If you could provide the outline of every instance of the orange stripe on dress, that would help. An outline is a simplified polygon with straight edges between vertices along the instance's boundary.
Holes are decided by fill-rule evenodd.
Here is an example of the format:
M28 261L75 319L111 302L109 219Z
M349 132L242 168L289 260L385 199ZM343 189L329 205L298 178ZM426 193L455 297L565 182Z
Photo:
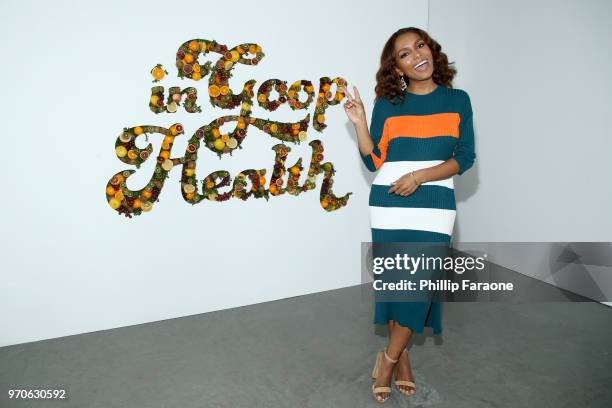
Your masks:
M388 132L387 143L392 139L399 137L406 137L429 138L439 136L449 136L459 138L459 132L460 114L448 112L428 115L411 115L393 116L386 119L385 125L388 126Z

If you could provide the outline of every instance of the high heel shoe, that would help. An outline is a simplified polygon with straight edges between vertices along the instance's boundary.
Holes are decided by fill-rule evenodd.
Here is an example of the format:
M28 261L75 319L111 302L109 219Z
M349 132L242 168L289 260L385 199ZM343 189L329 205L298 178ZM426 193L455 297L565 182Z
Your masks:
M395 379L395 385L399 392L407 396L414 396L416 393L416 386L414 382L413 381L405 380L397 380L398 365L394 366L394 371L393 375ZM401 388L398 386L406 386L410 387L414 389L414 393L411 393L407 390ZM400 356L400 359L405 352L406 354L406 352L405 348ZM405 358L408 358L407 354Z
M393 360L387 355L386 350L378 351L377 355L375 365L372 372L372 378L376 380L380 374L383 366L383 358L390 362L394 364L398 362L398 360ZM375 387L375 381L372 385L372 390L373 396L376 401L380 403L384 403L390 398L391 390L390 386L383 386ZM380 393L390 393L386 398L379 397L376 395Z

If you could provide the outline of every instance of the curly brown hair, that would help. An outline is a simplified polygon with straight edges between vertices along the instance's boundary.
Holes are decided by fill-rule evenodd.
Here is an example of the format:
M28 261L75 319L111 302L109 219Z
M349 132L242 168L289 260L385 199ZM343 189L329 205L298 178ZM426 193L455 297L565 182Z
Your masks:
M390 100L399 97L402 103L404 100L404 94L400 85L400 78L395 70L395 61L394 48L396 38L402 34L409 32L413 32L419 35L425 42L431 50L434 64L434 70L432 78L436 84L452 88L452 81L457 72L456 68L449 66L455 62L449 63L447 55L443 52L440 44L428 35L427 31L414 27L406 27L398 30L392 34L385 44L380 59L380 67L376 74L376 83L375 90L376 98L384 97ZM404 79L407 85L409 83L409 79L404 74Z

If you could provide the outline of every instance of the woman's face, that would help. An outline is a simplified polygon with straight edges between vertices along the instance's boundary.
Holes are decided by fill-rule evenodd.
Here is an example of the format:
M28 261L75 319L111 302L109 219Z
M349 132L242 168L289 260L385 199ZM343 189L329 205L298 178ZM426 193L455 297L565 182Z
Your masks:
M407 32L397 37L395 41L395 52L396 70L399 75L405 74L411 80L425 80L430 78L433 74L434 68L434 64L431 50L427 44L417 33L411 32Z

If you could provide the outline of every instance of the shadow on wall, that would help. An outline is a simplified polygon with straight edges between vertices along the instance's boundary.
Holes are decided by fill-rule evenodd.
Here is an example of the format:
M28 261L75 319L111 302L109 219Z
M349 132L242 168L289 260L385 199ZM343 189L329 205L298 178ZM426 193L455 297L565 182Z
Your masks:
M359 166L361 173L363 177L366 181L368 186L371 185L376 175L376 172L370 172L362 162L361 155L358 147L357 138L353 124L350 120L346 120L345 125L348 136L349 134L354 146L353 153L356 154L359 160Z
M552 243L549 254L549 269L550 277L555 286L568 289L581 295L599 302L611 301L612 293L610 278L612 270L612 243L606 242L575 242L573 243ZM589 269L589 266L603 267L607 269L604 274ZM608 282L593 278L595 272L604 278L608 277Z
M478 171L479 173L478 156L478 152L473 166L473 167L469 169L463 174L454 176L454 185L456 202L458 203L467 201L471 196L475 194L478 188L479 182ZM461 229L458 220L461 216L461 211L457 211L454 229L452 238L453 242L457 242L461 241ZM475 130L475 138L477 141L477 135Z

